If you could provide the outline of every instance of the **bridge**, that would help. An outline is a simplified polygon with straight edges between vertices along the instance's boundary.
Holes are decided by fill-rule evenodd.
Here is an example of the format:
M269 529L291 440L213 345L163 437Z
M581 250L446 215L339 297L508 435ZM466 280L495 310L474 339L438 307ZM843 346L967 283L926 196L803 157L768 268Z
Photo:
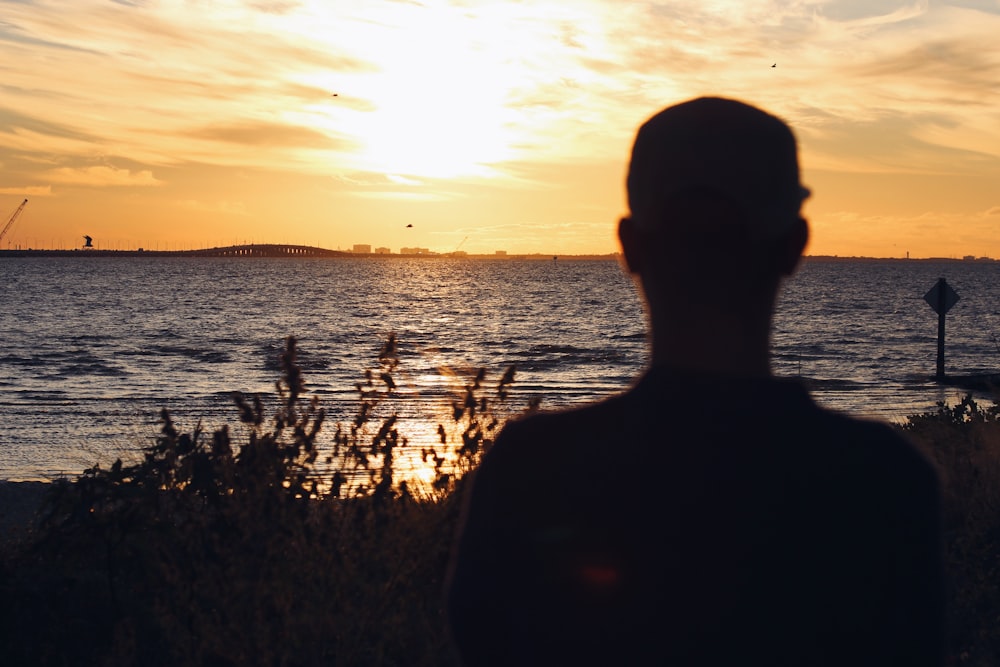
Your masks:
M69 250L47 250L43 249L13 250L0 250L0 256L64 256L109 257L138 256L175 257L242 257L265 258L290 257L297 258L322 257L343 257L358 256L351 253L309 246L280 244L250 244L192 250L111 250L92 248L84 248Z
M342 257L350 255L350 253L310 246L277 244L249 244L189 251L182 253L186 255L221 257Z

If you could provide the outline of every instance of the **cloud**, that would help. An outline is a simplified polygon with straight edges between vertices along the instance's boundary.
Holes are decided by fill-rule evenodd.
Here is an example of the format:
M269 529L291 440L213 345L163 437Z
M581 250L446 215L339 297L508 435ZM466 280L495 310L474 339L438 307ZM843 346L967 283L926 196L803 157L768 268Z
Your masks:
M337 108L343 107L354 111L365 112L371 112L375 111L379 108L373 101L364 98L342 93L336 93L337 98L334 103Z
M17 195L27 197L46 197L52 195L51 186L26 186L21 188L7 187L0 188L0 194Z
M908 174L927 184L940 173L985 183L1000 165L1000 50L997 0L722 0L471 2L464 0L317 2L293 0L237 0L225 2L80 1L0 2L0 160L10 184L157 185L168 177L172 196L196 207L238 210L237 201L214 202L206 188L240 192L235 173L253 170L295 179L320 174L318 191L373 198L482 201L497 190L526 198L515 219L530 208L560 217L588 218L581 201L603 208L618 198L590 196L620 171L637 125L660 107L698 94L746 98L790 120L803 142L803 163L810 170L837 170L834 181L859 173ZM876 210L926 210L957 194L950 188L927 206L917 184L913 196L892 193L899 200ZM531 225L509 231L546 246L544 234L562 232ZM979 211L997 202L990 193L974 200ZM608 233L583 227L573 232L591 239ZM511 196L496 200L494 208L515 210ZM194 177L210 166L219 180Z
M159 186L165 183L156 179L150 170L143 170L133 171L106 165L95 166L77 168L67 167L52 169L45 172L44 177L54 182L69 185L100 187L138 186L142 187Z
M421 192L390 190L373 190L369 191L357 191L349 193L352 196L365 199L386 200L400 200L418 202L435 202L450 201L462 197L462 195L442 191L428 192Z
M422 182L402 176L377 172L357 171L346 173L338 173L333 175L332 178L340 182L354 186L382 188L395 185L421 185Z
M79 47L57 41L38 38L25 34L24 30L10 23L0 21L0 42L6 42L14 44L20 47L27 46L38 46L53 49L86 53L96 53L91 49Z
M423 185L421 181L394 174L386 174L387 178L394 184L411 186L416 186Z
M993 0L944 0L944 4L948 5L976 10L982 12L1000 15L1000 6Z
M818 7L822 15L839 22L851 23L856 27L867 27L897 23L908 20L926 13L928 9L928 4L926 0L882 0L878 1L868 0L832 0L822 4Z
M0 107L0 133L21 130L25 130L42 135L82 141L92 141L94 137L78 130L62 122L46 119L33 115L19 112L10 108ZM13 87L0 85L0 88L8 97L29 92L17 89Z
M91 156L97 151L93 142L62 137L19 129L11 131L0 130L0 154L14 162L16 160L25 165L39 165L50 166L69 156Z
M995 87L1000 71L1000 64L988 45L973 37L965 37L961 39L941 39L908 46L898 52L887 54L882 58L862 63L851 68L856 75L862 77L874 77L885 80L906 81L908 86L917 87L927 84L934 95L940 95L943 90L948 90L965 93L957 98L948 98L950 104L988 104L982 96L983 91Z
M383 174L375 174L368 172L352 172L348 173L336 173L331 176L332 179L338 182L356 186L367 186L371 185L380 186L386 185L388 181Z
M236 123L221 123L206 126L187 132L188 136L213 141L251 146L262 146L273 147L277 146L333 149L346 147L350 145L348 141L332 138L319 131L296 125L258 121L247 121Z
M962 127L950 115L907 113L901 110L876 109L871 112L876 117L855 119L824 113L820 110L801 110L802 123L795 123L803 148L803 164L809 168L858 173L936 174L953 173L977 174L991 161L990 155L963 144L960 136L948 137L954 130Z
M249 6L254 9L267 14L278 15L286 15L292 12L301 6L300 2L289 0L268 0L266 1L249 2Z

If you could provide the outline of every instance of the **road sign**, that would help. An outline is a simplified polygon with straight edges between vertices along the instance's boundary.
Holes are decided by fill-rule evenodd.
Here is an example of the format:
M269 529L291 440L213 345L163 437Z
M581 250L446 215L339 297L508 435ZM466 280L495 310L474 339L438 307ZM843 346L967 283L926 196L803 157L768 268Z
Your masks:
M938 315L937 365L935 379L942 382L945 378L945 356L944 351L946 313L958 302L959 296L947 283L943 277L925 294L924 299Z
M940 278L936 284L925 294L924 299L940 316L946 313L959 301L959 296L947 283L944 278Z

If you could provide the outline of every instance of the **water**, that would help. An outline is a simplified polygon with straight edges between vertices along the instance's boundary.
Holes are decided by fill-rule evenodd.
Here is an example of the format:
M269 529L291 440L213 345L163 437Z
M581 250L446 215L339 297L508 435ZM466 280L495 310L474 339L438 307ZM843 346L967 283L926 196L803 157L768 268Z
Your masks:
M774 367L780 375L801 376L809 382L818 401L828 406L861 415L899 421L906 416L931 409L940 401L952 402L961 391L943 388L929 381L935 370L937 349L937 315L922 298L941 276L961 295L958 304L947 314L946 371L951 375L992 373L1000 370L998 299L1000 295L1000 263L987 262L867 261L841 262L808 262L783 291L773 330Z
M515 398L541 397L543 406L562 407L607 395L624 389L646 363L645 326L636 290L615 262L429 259L239 259L132 256L111 258L5 257L0 260L0 332L0 479L34 479L77 473L96 462L107 463L151 440L160 407L168 407L183 427L234 423L231 391L270 393L278 376L277 357L288 334L299 338L309 394L317 394L336 419L347 419L354 406L355 387L390 331L399 336L402 365L395 377L404 399L399 407L417 440L444 416L447 402L477 367L487 367L494 382L509 363L518 366ZM813 262L808 262L783 291L774 330L774 368L778 375L804 377L821 403L864 416L897 420L959 395L927 381L935 365L937 318L921 297L943 275L961 296L948 322L948 373L990 372L1000 367L996 338L1000 264L973 262ZM740 400L720 389L716 402Z

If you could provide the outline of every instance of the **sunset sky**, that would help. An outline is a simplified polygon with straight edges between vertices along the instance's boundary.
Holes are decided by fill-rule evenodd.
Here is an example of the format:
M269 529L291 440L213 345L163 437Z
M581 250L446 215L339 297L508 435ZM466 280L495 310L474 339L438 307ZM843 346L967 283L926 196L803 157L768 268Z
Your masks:
M323 0L189 1L0 0L0 229L24 198L30 201L0 247L74 248L89 234L98 248L184 249L243 243L293 243L345 249L357 244L449 251L574 254L615 252L615 220L626 211L622 184L629 146L638 125L661 107L698 95L719 95L751 101L789 121L799 137L805 181L815 193L805 209L813 230L808 253L889 257L1000 255L1000 0L690 0L647 2L624 0Z

